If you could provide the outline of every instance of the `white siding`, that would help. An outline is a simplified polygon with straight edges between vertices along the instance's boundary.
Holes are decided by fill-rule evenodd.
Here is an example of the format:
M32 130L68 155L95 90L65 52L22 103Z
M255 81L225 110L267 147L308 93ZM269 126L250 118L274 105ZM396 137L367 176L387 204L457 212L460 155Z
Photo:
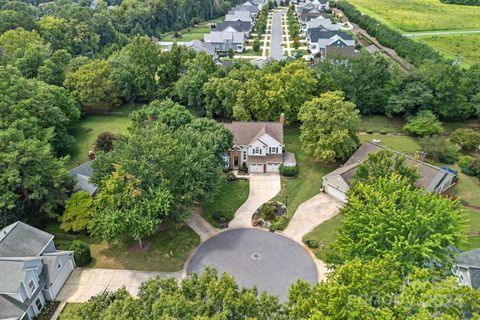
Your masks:
M262 164L250 164L249 168L249 172L254 173L259 172L263 172L263 168L265 166Z
M279 168L280 164L276 163L272 164L270 163L268 164L267 164L266 168L266 172L279 172Z

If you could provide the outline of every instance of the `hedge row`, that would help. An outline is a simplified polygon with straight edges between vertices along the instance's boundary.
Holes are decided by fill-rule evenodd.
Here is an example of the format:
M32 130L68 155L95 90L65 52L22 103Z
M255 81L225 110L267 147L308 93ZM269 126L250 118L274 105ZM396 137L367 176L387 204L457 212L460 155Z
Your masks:
M375 37L382 45L393 49L402 57L406 59L415 66L421 65L426 60L442 60L442 57L433 49L427 45L415 41L388 27L372 17L363 14L352 5L345 1L340 1L335 4L336 6L343 11L350 21L355 23L367 31L370 35Z

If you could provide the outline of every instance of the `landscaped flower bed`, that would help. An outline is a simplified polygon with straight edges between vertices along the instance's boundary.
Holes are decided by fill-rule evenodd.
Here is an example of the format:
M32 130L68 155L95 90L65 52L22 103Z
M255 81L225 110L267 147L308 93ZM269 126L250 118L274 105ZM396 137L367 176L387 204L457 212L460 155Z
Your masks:
M286 227L288 223L288 219L286 206L282 203L277 201L269 201L256 210L252 218L252 224L255 226L271 230L282 230Z

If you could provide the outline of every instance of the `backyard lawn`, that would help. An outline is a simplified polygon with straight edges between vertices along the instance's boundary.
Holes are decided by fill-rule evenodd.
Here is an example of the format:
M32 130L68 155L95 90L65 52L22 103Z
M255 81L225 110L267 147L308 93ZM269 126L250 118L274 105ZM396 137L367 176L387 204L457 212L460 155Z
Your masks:
M324 261L326 257L326 248L332 244L337 238L337 231L341 224L342 219L342 215L337 215L331 219L326 221L321 224L308 234L304 236L303 241L304 242L308 240L317 240L321 247L312 250L318 259Z
M89 244L93 261L88 267L95 268L120 269L126 269L148 271L162 271L166 272L177 271L182 269L186 260L190 253L200 242L199 236L192 231L187 225L180 223L165 231L159 231L157 235L146 240L151 248L143 250L138 250L137 241L133 242L114 244L109 244L83 234L78 234L76 238L84 241ZM58 224L52 224L47 227L46 231L55 235L55 243L59 249L67 249L72 240L67 240L64 232L60 230Z
M194 40L202 40L204 35L205 34L211 32L210 24L215 23L221 23L225 17L220 18L200 23L194 27L186 28L178 31L180 36L177 38L174 37L175 32L168 32L161 35L160 41L171 42L177 42L175 41L184 42L188 42Z
M480 29L480 6L472 6L445 4L437 0L349 0L350 3L356 6L360 11L373 17L394 28L411 32L420 31L443 30L455 30Z
M202 215L209 223L215 227L219 227L219 222L214 217L215 213L220 214L225 217L225 222L230 221L239 207L245 202L248 197L249 191L249 184L248 180L238 180L230 182L226 181L223 182L219 192L214 198L209 201L202 204Z
M77 166L77 161L84 164L88 159L88 152L93 149L91 148L100 132L109 131L113 133L125 133L130 122L129 118L125 116L99 116L89 115L81 119L72 131L73 135L77 141L76 149L67 165L69 169Z
M359 136L361 143L366 142L370 142L374 139L376 140L380 140L379 144L384 146L401 152L409 155L414 156L420 148L416 138L410 136L400 135L391 135L369 134L363 134Z
M403 132L403 127L405 123L404 119L400 117L389 118L389 117L378 115L373 115L371 116L362 116L361 121L359 127L359 132L365 132L369 130L378 133L382 130L388 133L398 133Z
M280 192L274 199L287 205L288 215L291 218L300 204L304 202L319 193L322 185L322 177L336 168L336 165L327 165L316 161L310 156L304 153L301 148L301 144L299 140L299 127L290 127L284 129L284 140L286 147L286 151L291 152L295 154L297 164L299 168L299 174L296 178L281 177L282 188Z

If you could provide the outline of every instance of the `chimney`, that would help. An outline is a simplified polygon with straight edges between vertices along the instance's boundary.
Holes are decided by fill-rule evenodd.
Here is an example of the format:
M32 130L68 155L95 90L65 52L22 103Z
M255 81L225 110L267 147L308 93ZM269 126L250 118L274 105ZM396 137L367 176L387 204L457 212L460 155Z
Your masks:
M88 156L89 161L95 160L95 153L93 151L89 151Z
M285 118L284 113L281 113L279 121L280 123L284 124L285 120Z

